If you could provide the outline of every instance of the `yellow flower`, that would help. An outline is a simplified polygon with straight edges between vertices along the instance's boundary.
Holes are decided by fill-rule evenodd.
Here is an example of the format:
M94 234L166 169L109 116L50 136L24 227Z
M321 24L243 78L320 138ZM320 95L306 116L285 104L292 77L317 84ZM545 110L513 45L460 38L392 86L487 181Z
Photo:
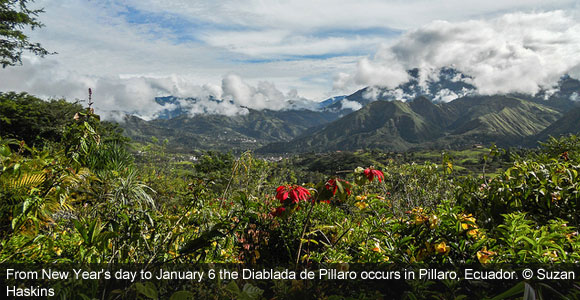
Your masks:
M448 253L450 249L446 244L444 241L435 245L435 251L439 254L446 254Z
M478 236L479 232L479 230L477 229L472 229L468 231L467 234L472 237L474 238Z
M465 223L461 223L461 228L464 230L472 229L473 228L477 228L476 221L476 219L471 215L473 214L469 214L467 215L463 214L460 216L460 220Z
M553 259L557 259L558 255L556 251L554 250L552 251L548 251L543 254L543 256L547 256Z
M429 219L430 229L434 229L438 226L439 220L438 216L436 215L432 215Z
M474 223L476 222L476 218L473 217L472 214L467 214L469 215L462 214L461 219L462 221L466 221L470 223Z
M354 198L359 201L365 200L367 199L367 195L358 195Z
M360 209L362 210L363 209L367 207L369 205L365 202L361 202L363 201L359 202L356 202L355 205L356 206Z
M418 225L422 224L429 219L425 216L421 215L417 215L415 218L415 224Z
M416 207L414 208L413 208L412 212L415 213L422 213L424 209L421 207Z
M62 249L58 247L54 247L56 248L54 249L56 254L58 255L56 256L61 256L62 252Z
M484 248L483 246L482 250L478 251L477 253L477 257L480 262L480 263L485 264L490 262L491 258L491 256L495 255L496 253L492 251L488 251L485 246Z

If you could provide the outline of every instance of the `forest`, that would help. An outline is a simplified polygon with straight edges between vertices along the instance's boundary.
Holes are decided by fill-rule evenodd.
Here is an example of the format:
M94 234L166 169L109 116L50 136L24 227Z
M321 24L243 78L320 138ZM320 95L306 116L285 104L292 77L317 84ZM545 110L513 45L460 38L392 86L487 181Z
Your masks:
M240 154L204 150L194 155L169 152L163 135L146 142L135 142L124 136L118 124L102 121L90 105L57 100L45 101L25 93L0 93L0 263L29 265L138 266L151 269L222 265L236 268L293 270L300 268L353 270L374 267L381 269L427 266L452 269L461 266L488 269L528 265L559 268L546 278L575 273L558 273L568 267L576 269L580 260L579 214L580 204L580 139L574 135L549 138L536 149L501 149L492 145L486 148L457 151L430 151L398 153L369 150L291 155L276 161L248 151ZM439 299L462 298L512 299L532 294L539 299L576 298L580 295L578 280L525 280L520 277L502 281L401 279L390 285L375 281L254 280L250 279L206 281L136 281L117 289L97 281L59 281L56 297L155 299L289 299L306 298L351 299L403 298L410 299Z

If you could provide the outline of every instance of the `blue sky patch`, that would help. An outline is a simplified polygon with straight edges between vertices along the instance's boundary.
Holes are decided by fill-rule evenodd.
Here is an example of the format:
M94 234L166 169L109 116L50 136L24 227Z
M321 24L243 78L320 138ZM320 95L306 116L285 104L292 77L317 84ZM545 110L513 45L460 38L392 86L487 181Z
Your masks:
M157 37L162 38L166 31L172 35L171 39L178 43L185 43L190 42L205 43L199 38L197 34L212 30L246 30L238 26L234 27L221 25L198 20L194 18L186 18L177 14L165 12L154 12L139 10L131 6L125 5L122 10L117 14L131 24L144 25L153 25L161 30L155 30L152 26L151 33Z

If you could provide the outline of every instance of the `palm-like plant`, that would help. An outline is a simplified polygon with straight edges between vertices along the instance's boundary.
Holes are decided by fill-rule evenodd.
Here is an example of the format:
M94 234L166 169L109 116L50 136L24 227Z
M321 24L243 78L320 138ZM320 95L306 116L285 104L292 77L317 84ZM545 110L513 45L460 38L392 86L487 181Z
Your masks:
M108 196L109 200L114 203L124 205L136 204L142 209L146 207L155 208L155 203L152 197L147 192L155 193L155 191L138 180L136 170L131 170L126 177L119 177L114 184L112 191Z

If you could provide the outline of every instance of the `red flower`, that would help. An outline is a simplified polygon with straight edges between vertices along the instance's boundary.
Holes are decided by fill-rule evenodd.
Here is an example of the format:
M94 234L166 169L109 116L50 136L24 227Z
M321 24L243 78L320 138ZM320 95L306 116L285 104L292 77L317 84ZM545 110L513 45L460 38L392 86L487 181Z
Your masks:
M568 161L569 160L568 151L567 151L563 153L562 153L560 157L562 159L565 161Z
M332 179L328 180L326 184L325 183L325 188L332 191L333 195L335 195L338 188L338 183L339 183L344 187L342 188L346 191L347 195L350 195L351 193L350 189L348 188L349 184L349 182L341 179L336 178L338 179Z
M384 178L384 175L382 171L377 170L373 168L368 168L364 170L364 173L366 177L367 177L369 181L371 181L376 177L381 183Z
M276 197L279 201L283 203L289 198L291 199L292 203L298 203L300 200L307 201L311 194L310 194L309 190L301 186L295 185L287 185L283 186L279 186L276 191L277 192Z
M273 217L278 217L280 216L285 212L286 208L284 207L277 207L275 211L270 213Z

